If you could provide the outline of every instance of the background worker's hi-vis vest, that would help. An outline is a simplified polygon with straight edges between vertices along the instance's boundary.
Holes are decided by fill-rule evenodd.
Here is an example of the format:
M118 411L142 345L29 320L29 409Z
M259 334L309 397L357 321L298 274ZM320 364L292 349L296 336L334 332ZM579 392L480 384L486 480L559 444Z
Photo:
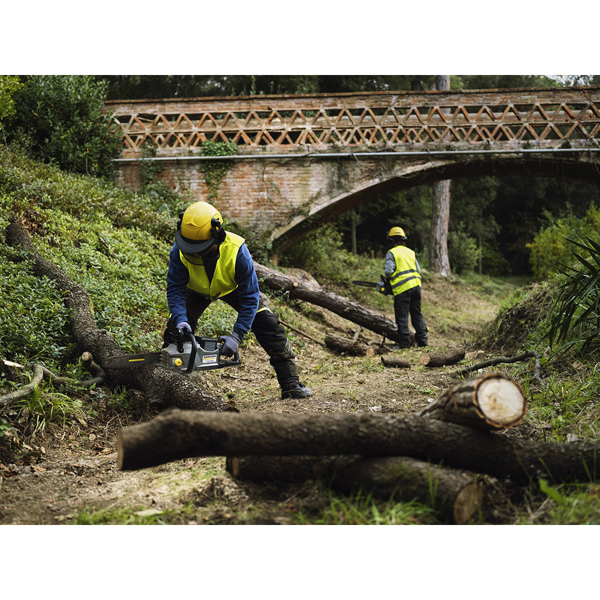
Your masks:
M390 248L395 260L396 269L390 278L391 287L395 296L408 290L421 285L421 276L417 269L416 264L415 252L404 246L401 245Z
M239 249L244 242L244 238L232 233L227 232L225 240L219 247L220 256L217 262L212 280L210 283L201 258L197 258L198 264L191 262L180 250L180 259L189 272L189 279L187 287L193 291L212 301L235 290L238 286L235 277L236 260Z

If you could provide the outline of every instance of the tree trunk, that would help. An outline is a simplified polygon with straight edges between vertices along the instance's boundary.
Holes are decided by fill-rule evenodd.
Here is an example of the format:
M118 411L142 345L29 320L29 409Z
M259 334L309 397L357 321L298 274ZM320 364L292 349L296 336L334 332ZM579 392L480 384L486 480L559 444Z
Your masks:
M419 416L356 414L296 415L224 413L172 410L148 422L121 429L117 434L118 468L124 470L142 469L181 459L205 456L231 456L268 455L272 456L358 454L365 456L407 456L456 468L488 474L518 482L526 482L539 477L551 477L557 481L589 481L600 476L600 465L596 459L600 443L578 442L567 444L529 441Z
M465 358L465 351L463 347L458 349L450 350L444 354L431 354L425 353L420 356L419 361L421 365L433 368L456 364Z
M431 234L429 250L429 263L430 267L434 272L444 276L449 276L451 272L449 263L447 242L450 210L450 180L444 180L433 183L433 195L431 225ZM435 89L440 90L450 90L450 76L436 76L435 81ZM442 114L447 114L447 109L442 109Z
M405 359L395 356L382 356L381 359L383 365L387 367L396 368L411 368L411 364L409 360Z
M497 430L511 428L521 423L527 414L527 405L523 388L518 382L509 380L498 374L491 374L483 377L466 380L457 384L444 392L436 401L420 412L418 416L426 416L436 419L470 426L483 430Z
M362 343L357 340L353 340L332 334L327 334L325 338L325 343L327 347L339 353L354 356L365 356L367 352L368 346Z
M85 290L54 264L41 256L35 247L26 228L19 223L12 223L7 227L6 240L10 246L21 246L29 250L34 263L35 273L39 276L46 276L56 282L59 288L66 293L66 305L72 310L71 327L75 339L83 351L90 352L102 368L106 359L110 357L125 354L124 350L113 340L105 330L98 329L91 308L91 301ZM182 409L212 411L229 411L233 408L227 403L205 392L183 375L169 371L155 365L150 365L145 367L126 369L104 369L107 376L107 383L111 388L126 387L141 390L154 401Z
M304 300L325 308L357 324L398 343L399 339L396 323L379 314L367 309L360 305L334 293L328 292L305 283L293 277L290 277L279 271L254 263L260 286L264 285L275 290L283 290L289 293L290 298ZM374 289L372 293L377 293Z
M227 471L236 478L261 482L301 482L311 479L320 479L333 489L348 493L361 491L385 500L393 498L397 501L404 502L415 500L433 507L449 521L458 524L464 524L482 507L483 493L477 481L472 477L447 468L443 468L408 457L378 457L366 458L351 455L327 457L295 456L284 457L254 456L227 459Z
M434 182L433 187L434 195L432 208L431 227L431 236L429 254L429 263L430 267L434 272L446 277L451 274L448 255L448 248L447 244L450 206L450 180Z

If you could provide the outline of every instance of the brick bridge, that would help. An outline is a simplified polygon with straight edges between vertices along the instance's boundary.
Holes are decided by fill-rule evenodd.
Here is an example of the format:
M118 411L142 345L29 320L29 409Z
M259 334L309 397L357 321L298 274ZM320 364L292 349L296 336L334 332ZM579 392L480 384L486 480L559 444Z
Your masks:
M202 156L201 144L206 141L237 143L237 154L232 156L231 168L220 183L216 205L226 217L284 249L315 225L387 193L437 180L492 174L526 173L535 176L571 177L600 183L600 87L410 92L381 92L294 96L290 95L145 101L119 101L107 102L123 132L123 153L117 161L119 184L138 190L140 181L140 159L157 161L162 168L158 176L174 189L187 190L190 201L209 198L201 166L216 158ZM148 145L154 149L152 158L142 149Z

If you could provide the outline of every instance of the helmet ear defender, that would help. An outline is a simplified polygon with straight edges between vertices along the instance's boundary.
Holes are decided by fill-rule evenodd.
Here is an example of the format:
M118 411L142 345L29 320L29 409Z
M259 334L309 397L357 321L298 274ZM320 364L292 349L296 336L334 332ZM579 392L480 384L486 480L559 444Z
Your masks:
M225 239L226 233L222 226L221 221L216 217L211 218L211 235L215 240L216 243L220 245Z
M177 231L179 231L181 230L182 222L185 211L180 211L179 214L177 222L177 228L176 226Z

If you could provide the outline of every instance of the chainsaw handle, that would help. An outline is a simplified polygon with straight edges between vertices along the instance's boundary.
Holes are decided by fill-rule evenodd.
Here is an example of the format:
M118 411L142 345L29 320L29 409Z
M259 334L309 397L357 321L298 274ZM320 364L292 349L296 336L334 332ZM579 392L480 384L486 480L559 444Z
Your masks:
M185 372L187 374L191 373L194 368L198 345L195 337L191 331L186 331L185 334L190 338L191 342L192 349L190 355L187 368Z
M231 366L240 365L241 361L239 355L239 351L235 351L233 357L230 359L225 358L227 363L231 362ZM218 360L220 363L222 357L221 350L225 342L224 338L218 342Z

